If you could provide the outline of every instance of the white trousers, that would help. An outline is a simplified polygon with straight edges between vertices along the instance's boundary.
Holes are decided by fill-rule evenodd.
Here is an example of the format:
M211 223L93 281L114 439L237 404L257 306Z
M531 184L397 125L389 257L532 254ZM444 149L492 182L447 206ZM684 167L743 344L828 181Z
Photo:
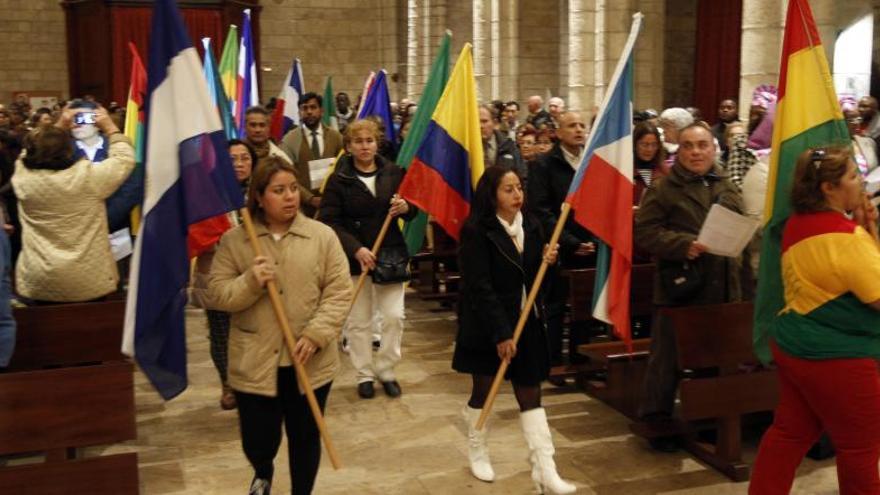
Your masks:
M352 364L356 370L358 383L371 381L377 378L381 381L395 381L394 368L401 358L401 345L404 315L404 283L399 283L384 285L373 284L371 278L368 276L360 293L352 308L347 324L347 334ZM381 344L374 357L372 346L374 322L374 305L381 318ZM352 277L355 285L358 277Z

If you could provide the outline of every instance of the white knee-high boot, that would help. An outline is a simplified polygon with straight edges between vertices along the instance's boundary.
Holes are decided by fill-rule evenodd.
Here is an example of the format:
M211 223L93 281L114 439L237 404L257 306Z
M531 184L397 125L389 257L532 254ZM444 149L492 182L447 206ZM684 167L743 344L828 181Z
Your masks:
M550 492L556 494L568 494L576 492L576 486L561 479L557 472L553 456L555 452L550 431L544 408L536 408L521 413L521 421L524 434L530 450L530 461L532 465L532 478L541 493Z
M471 471L474 476L481 481L490 482L494 480L495 474L490 462L487 440L488 424L486 424L482 430L476 430L476 424L483 409L475 409L467 405L462 412L468 427L468 451Z

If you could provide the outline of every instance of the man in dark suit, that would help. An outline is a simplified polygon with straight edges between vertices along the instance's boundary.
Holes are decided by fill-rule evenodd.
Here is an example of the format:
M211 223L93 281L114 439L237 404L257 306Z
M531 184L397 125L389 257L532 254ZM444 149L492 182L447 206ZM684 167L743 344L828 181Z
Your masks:
M303 210L308 216L313 216L320 204L320 192L318 187L312 188L309 161L325 158L334 158L343 148L343 142L342 135L336 130L321 123L323 114L322 105L322 97L313 92L302 94L299 100L299 110L303 125L289 131L282 140L280 147L293 162L297 175L297 180L300 184L304 184L309 190L303 192L301 199Z

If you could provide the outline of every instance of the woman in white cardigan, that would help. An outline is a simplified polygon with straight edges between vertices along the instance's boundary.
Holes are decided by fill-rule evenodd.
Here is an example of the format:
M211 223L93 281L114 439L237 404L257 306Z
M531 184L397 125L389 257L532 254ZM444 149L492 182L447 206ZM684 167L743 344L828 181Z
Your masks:
M17 293L31 300L53 302L77 302L97 299L117 290L118 274L110 246L105 201L125 180L135 167L134 150L129 140L122 134L103 108L94 109L96 126L110 139L109 157L97 167L86 159L74 159L74 147L70 132L76 114L91 110L66 108L55 125L37 130L26 137L25 151L16 164L12 184L19 202L19 211L22 230L22 250L16 266Z

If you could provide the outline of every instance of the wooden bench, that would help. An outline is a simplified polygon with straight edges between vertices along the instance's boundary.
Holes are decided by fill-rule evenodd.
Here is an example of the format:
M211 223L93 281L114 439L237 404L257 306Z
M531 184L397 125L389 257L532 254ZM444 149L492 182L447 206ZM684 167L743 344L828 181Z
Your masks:
M132 453L82 458L79 448L117 443L136 438L136 428L132 364L120 354L120 349L125 301L104 302L15 308L14 315L18 324L16 349L8 373L0 374L0 457L45 454L45 462L2 467L0 471L0 493L99 493L138 494L137 454Z
M414 284L422 300L429 300L438 301L447 306L455 301L458 296L458 285L460 277L458 270L457 252L458 248L456 241L445 233L442 228L433 221L432 224L434 242L431 250L419 253L413 257L414 272L418 273Z
M678 417L693 425L695 421L710 420L717 432L715 444L699 441L693 427L686 434L686 448L696 457L722 472L734 481L743 481L749 478L750 467L741 458L741 419L744 414L773 410L777 404L779 392L776 371L758 366L752 345L753 307L752 303L731 303L727 304L696 306L663 309L665 316L669 318L675 331L679 368L684 376L679 385L680 408Z
M650 338L635 339L633 343L633 353L628 353L623 341L613 340L613 335L608 335L593 342L578 346L577 352L590 358L589 364L580 367L577 379L582 388L590 395L608 404L629 417L634 417L640 395ZM592 306L595 278L595 269L565 270L563 277L569 285L568 305L570 310L570 323L592 321ZM652 301L654 265L650 264L633 265L631 280L631 315L635 317L650 318L653 311ZM597 371L606 379L594 376Z

